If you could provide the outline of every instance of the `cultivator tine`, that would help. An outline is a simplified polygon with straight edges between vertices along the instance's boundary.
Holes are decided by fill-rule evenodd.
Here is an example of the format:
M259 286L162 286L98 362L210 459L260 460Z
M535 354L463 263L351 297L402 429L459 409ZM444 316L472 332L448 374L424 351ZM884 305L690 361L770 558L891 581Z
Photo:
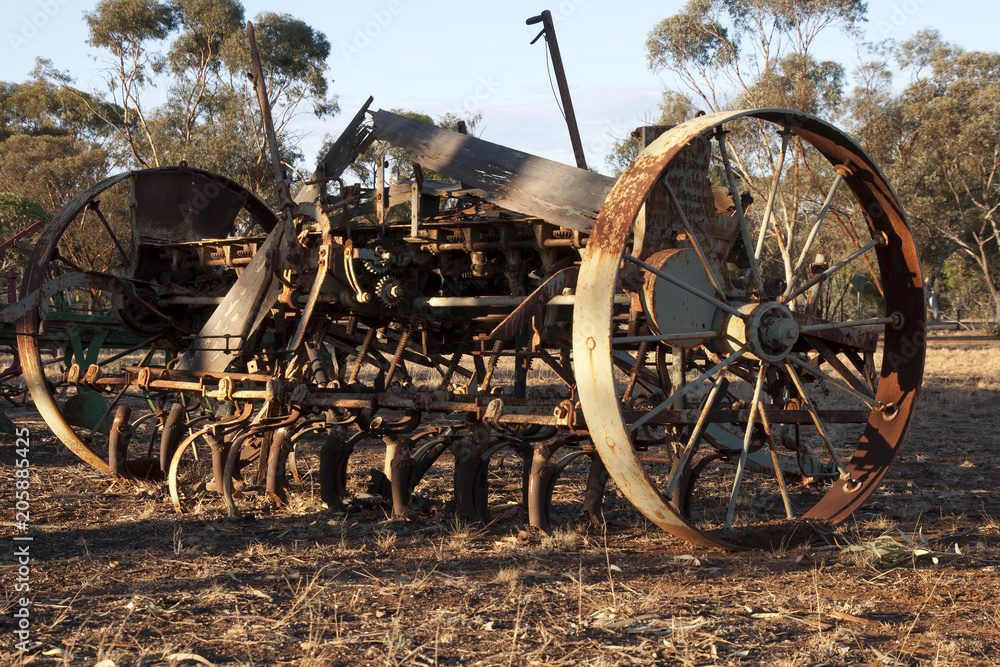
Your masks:
M169 412L163 427L160 442L159 453L160 469L165 477L168 473L171 461L184 433L186 415L184 406L179 403L175 403Z
M108 459L110 474L116 477L129 477L127 454L132 435L129 422L132 410L127 406L118 406L115 415L110 432L108 443Z

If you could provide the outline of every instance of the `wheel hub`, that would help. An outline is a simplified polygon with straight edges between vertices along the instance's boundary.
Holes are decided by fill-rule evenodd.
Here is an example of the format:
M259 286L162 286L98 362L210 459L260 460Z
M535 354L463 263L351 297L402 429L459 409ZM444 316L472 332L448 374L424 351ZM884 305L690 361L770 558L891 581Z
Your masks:
M727 327L727 335L734 345L743 346L749 344L748 354L760 360L772 363L783 361L791 352L799 337L799 328L792 313L783 303L771 302L746 304L738 309L750 316L744 319L732 316Z

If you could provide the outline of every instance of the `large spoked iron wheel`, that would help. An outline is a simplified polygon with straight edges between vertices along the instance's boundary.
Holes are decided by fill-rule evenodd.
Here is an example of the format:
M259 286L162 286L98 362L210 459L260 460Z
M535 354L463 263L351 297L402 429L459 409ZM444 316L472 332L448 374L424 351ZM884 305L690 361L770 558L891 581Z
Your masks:
M573 354L580 401L593 442L618 488L652 522L693 544L741 549L762 543L805 520L835 523L846 519L876 488L899 451L913 413L923 373L925 320L921 274L915 243L899 202L881 171L856 143L826 122L805 114L771 109L720 113L693 119L666 132L645 149L614 186L594 226L580 273L574 322Z

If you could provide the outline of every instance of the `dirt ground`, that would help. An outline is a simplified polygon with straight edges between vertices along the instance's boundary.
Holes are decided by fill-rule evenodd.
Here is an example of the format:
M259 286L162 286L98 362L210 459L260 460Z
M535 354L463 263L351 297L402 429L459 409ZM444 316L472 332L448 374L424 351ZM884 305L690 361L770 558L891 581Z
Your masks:
M651 665L991 665L1000 662L1000 414L1000 345L933 340L920 408L901 458L863 510L833 531L818 531L807 544L736 553L706 552L667 536L649 525L629 504L608 493L606 532L592 529L578 517L583 478L571 475L560 487L554 515L559 528L549 536L528 529L526 512L517 505L520 461L511 455L490 471L492 523L483 526L457 520L446 511L450 488L448 460L419 493L428 500L410 521L388 521L385 507L371 498L359 498L345 514L323 510L314 484L303 484L288 509L262 507L243 520L226 518L221 502L210 497L178 516L162 489L134 489L93 472L66 454L31 410L5 409L18 426L31 429L30 634L37 647L24 655L15 649L16 559L12 555L15 447L9 437L0 448L0 494L6 508L0 664L71 665ZM374 448L351 469L361 490L368 468L380 466ZM305 456L301 468L315 467L315 459Z

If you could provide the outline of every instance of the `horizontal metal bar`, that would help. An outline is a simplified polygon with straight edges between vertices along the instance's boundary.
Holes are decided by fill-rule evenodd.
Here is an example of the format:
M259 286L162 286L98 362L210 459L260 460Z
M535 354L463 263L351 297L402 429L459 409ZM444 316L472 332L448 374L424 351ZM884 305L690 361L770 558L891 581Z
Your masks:
M413 303L414 307L448 308L517 307L529 296L521 297L496 296L482 297L431 297L416 299ZM576 301L576 295L560 295L551 299L546 305L550 306L573 306ZM627 305L631 303L627 295L615 295L615 303L619 305Z
M825 423L867 423L871 415L871 410L832 410L817 410L817 413ZM697 410L666 410L649 420L644 424L662 424L678 425L695 424L702 412ZM812 424L810 413L806 410L769 409L765 411L768 421L773 424ZM719 409L709 411L705 423L722 424L745 425L750 418L750 410L732 410ZM639 418L645 412L635 411L625 411L622 416L627 422Z
M676 278L668 273L657 268L631 255L625 254L624 259L633 263L647 271L652 273L662 279L714 305L725 312L742 319L746 319L747 315L726 303Z
M633 343L650 342L666 342L682 340L709 338L719 338L723 336L723 331L704 331L700 332L659 335L648 335L638 336L616 337L612 337L612 345L621 345Z
M829 322L809 325L799 326L799 331L804 332L821 331L825 330L851 328L889 324L893 324L897 318L889 317L884 318L877 318L840 322Z

